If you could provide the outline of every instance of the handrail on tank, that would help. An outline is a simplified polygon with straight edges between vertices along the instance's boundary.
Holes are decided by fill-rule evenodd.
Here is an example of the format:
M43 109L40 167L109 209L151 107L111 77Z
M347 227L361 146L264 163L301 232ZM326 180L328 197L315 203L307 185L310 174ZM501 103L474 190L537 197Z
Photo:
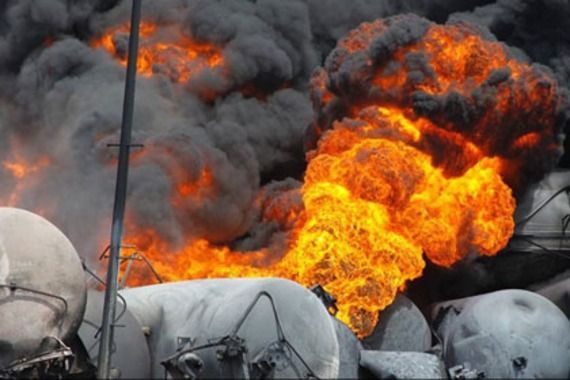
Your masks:
M136 251L131 254L126 256L122 255L119 256L120 264L123 264L123 262L128 261L127 266L123 274L119 288L119 289L123 289L126 285L127 280L129 275L132 268L133 261L143 261L150 270L158 282L159 283L164 283L162 278L150 260L138 249L136 245L128 244L121 245L121 249L127 248ZM111 256L108 253L110 249L110 244L103 250L98 260L102 260Z
M42 291L30 288L20 286L14 283L8 284L0 284L0 289L9 289L12 294L17 290L28 292L40 295L47 297L53 298L63 303L64 307L63 315L65 316L68 311L68 304L66 300L62 297L57 295ZM64 320L60 318L60 324Z
M82 259L82 266L85 272L97 281L101 286L106 287L105 281L98 276L93 270L88 267L86 263ZM119 314L115 316L115 322L119 321L126 312L127 310L127 302L125 298L119 293L117 293L117 296L121 301L123 305L123 308ZM94 337L97 338L101 331L101 327L97 325L91 324L98 329ZM85 318L83 322L89 322Z
M570 185L568 185L561 188L541 202L541 203L520 220L516 222L516 227L517 227L529 221L548 204L555 198L562 193L566 191L570 191Z

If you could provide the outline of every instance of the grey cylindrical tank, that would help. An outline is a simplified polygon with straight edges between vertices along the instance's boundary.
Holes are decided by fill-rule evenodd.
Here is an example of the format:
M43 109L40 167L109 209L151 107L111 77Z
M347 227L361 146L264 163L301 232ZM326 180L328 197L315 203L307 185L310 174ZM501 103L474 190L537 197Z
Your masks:
M365 348L369 350L399 351L404 352L423 352L429 349L432 343L432 334L429 326L424 316L415 304L402 294L398 294L393 303L385 309L380 312L378 321L371 335L363 339L362 343Z
M377 351L363 350L361 354L360 364L367 373L363 373L361 378L371 378L370 373L373 378L382 379L446 379L447 375L443 364L440 358L434 354L415 352Z
M217 342L235 330L247 309L261 292L266 292L272 297L284 336L315 375L320 378L335 378L346 371L340 368L342 363L350 362L349 358L341 358L340 345L350 344L350 334L341 333L337 334L334 323L321 301L309 290L289 280L267 278L263 279L228 279L200 280L157 285L123 290L121 293L127 302L128 308L150 334L148 339L151 355L152 374L156 377L165 374L160 362L176 354L180 347L193 347L200 360L191 353L187 356L188 362L197 363L203 361L201 376L205 378L237 377L226 372L226 360L219 360L219 352L225 349L221 346L197 349L202 346ZM247 348L247 362L254 362L278 339L277 326L269 299L263 296L250 311L237 333ZM290 378L305 377L309 370L290 349L289 352L290 364L285 360L275 367L274 378ZM356 368L358 361L357 353L354 349L355 356L350 366Z
M458 314L447 323L442 324L440 329L444 342L444 359L448 368L453 366L467 364L473 369L484 372L486 378L567 378L570 374L570 322L558 307L544 297L528 291L520 290L504 290L468 299L461 300L455 308L452 303L447 310L454 314Z
M150 355L143 329L120 297L118 300L114 334L114 350L112 358L112 368L116 369L121 378L128 379L141 379L150 378ZM79 328L78 335L86 350L92 363L97 363L100 339L100 332L104 301L104 293L96 290L88 290L87 305L83 322Z
M360 354L363 348L361 343L353 332L341 321L331 316L335 329L339 346L339 369L338 378L343 379L358 379Z
M550 300L554 303L564 312L566 316L570 319L570 278L565 278L567 279L560 280L545 286L540 287L534 291Z
M25 210L10 208L0 208L0 286L0 354L0 368L5 367L15 360L29 357L38 354L44 340L48 341L54 338L64 340L76 332L81 321L85 307L86 297L84 274L80 260L73 246L63 233L46 219Z

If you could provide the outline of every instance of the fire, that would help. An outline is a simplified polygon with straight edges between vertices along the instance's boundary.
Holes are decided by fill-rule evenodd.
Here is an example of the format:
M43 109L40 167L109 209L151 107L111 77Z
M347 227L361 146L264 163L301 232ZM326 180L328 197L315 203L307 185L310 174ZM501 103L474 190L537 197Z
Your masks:
M25 162L20 160L12 161L4 161L2 164L3 167L11 173L14 178L18 179L22 179L40 170L45 166L49 165L49 158L43 157L37 162L33 164L29 164Z
M213 178L211 170L209 168L205 167L199 175L199 178L195 181L184 181L178 184L176 189L179 196L184 197L190 197L203 196L207 195L209 190L213 183Z
M15 182L14 187L8 195L0 199L3 205L12 207L18 205L19 203L21 192L28 187L31 183L35 181L35 176L41 172L45 168L51 164L49 157L44 156L32 162L20 156L20 154L14 153L12 159L1 162L1 167L7 171ZM35 213L43 214L45 210L37 209ZM17 146L16 145L13 141L13 146ZM17 148L14 152L18 152Z
M307 155L308 165L300 194L305 208L293 212L263 209L265 218L289 226L285 247L277 258L273 247L245 253L233 251L227 246L216 246L203 239L190 240L184 248L173 252L155 231L130 229L130 239L144 251L167 281L209 277L280 276L309 286L319 283L337 298L340 318L360 336L369 335L375 325L378 313L392 302L397 292L405 288L407 282L421 275L427 258L437 265L448 267L470 254L495 255L505 247L513 232L514 193L528 180L536 179L549 167L551 159L534 160L536 156L551 157L557 149L557 126L561 100L555 81L545 72L514 59L500 43L485 40L475 28L462 25L438 26L410 15L363 24L340 41L324 68L317 71L311 82L317 117L311 131L318 141ZM189 182L179 180L173 196L173 203L182 196L199 200L217 187L215 178L207 168ZM144 283L146 276L139 275L133 283ZM272 205L288 204L279 200Z
M140 25L139 37L140 36L137 70L139 74L148 77L157 73L162 73L176 83L186 83L195 75L199 74L206 70L212 70L224 67L224 59L219 47L211 43L195 41L184 34L174 25L161 25L148 21L143 21ZM127 62L126 51L126 46L130 25L124 24L106 31L102 36L92 41L91 45L96 48L102 48L116 58L121 65L126 66Z
M7 162L3 162L3 167L9 171L10 171L12 175L16 178L20 179L26 176L29 171L28 167L22 163L5 161Z

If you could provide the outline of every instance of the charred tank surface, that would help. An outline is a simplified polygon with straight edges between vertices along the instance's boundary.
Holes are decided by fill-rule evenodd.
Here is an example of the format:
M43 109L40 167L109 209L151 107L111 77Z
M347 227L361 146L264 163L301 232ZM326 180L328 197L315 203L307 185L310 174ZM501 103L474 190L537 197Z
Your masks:
M149 333L148 342L151 354L152 376L163 376L165 366L172 377L197 376L204 378L238 378L249 376L281 378L305 378L313 376L318 378L357 377L358 361L357 343L352 334L339 334L331 317L319 299L307 289L291 281L281 279L268 278L264 279L230 279L200 280L149 286L125 290L121 292L130 310ZM343 352L347 347L354 347L354 356Z
M69 357L71 353L64 343L74 335L82 321L86 300L86 287L81 262L72 244L59 229L42 217L24 210L12 208L0 208L0 375L9 375L13 372L24 372L28 369L27 364L33 362L52 361Z

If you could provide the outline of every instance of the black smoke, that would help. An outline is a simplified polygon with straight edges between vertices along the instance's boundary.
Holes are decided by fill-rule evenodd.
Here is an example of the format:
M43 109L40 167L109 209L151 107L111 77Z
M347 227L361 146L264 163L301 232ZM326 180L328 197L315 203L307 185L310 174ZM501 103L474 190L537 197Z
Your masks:
M531 2L531 6L508 7L511 2L423 0L391 1L298 0L218 1L184 0L143 1L143 19L162 25L178 25L183 33L193 39L221 46L229 71L208 70L182 84L175 83L156 66L156 76L138 78L133 142L144 144L144 150L133 154L129 184L128 207L130 219L140 228L153 228L174 245L198 237L247 249L276 240L280 225L265 226L262 198L296 188L303 175L305 162L303 141L314 116L308 85L313 71L322 64L340 38L362 22L410 11L439 22L456 18L470 18L535 60L549 66L557 73L561 85L568 86L567 45L564 34L553 26L545 29L541 26L552 13L563 26L566 7L560 2ZM122 107L124 68L106 52L92 47L90 42L110 28L128 22L130 2L113 0L16 0L0 2L0 161L38 162L49 156L49 165L21 181L0 165L0 198L5 204L10 195L17 194L13 205L41 212L54 221L70 238L82 256L93 260L108 237L114 189L116 151L106 145L118 141ZM205 168L212 172L208 190L195 196L176 196L177 181L198 183ZM242 89L249 87L259 89L263 96L253 96ZM377 46L374 53L381 56L389 46ZM537 8L543 9L544 17L533 18ZM205 99L204 90L215 94Z

